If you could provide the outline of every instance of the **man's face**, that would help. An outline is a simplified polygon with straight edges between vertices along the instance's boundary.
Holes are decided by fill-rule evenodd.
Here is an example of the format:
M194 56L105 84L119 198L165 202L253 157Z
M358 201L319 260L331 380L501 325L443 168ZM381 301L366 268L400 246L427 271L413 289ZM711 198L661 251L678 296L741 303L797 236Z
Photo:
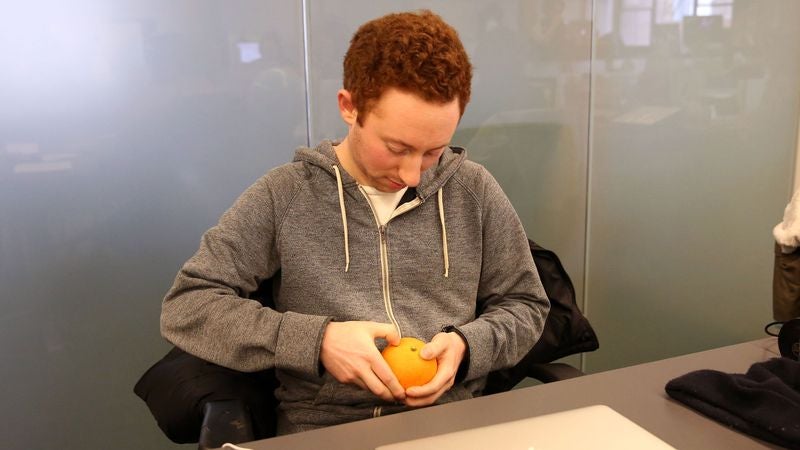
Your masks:
M460 117L458 98L448 103L429 103L416 95L390 88L377 101L366 117L362 117L361 126L356 119L358 112L353 109L348 90L339 91L340 111L349 128L348 136L336 149L337 155L345 170L353 176L360 184L370 186L384 192L395 192L407 186L416 187L423 172L435 164L452 138Z

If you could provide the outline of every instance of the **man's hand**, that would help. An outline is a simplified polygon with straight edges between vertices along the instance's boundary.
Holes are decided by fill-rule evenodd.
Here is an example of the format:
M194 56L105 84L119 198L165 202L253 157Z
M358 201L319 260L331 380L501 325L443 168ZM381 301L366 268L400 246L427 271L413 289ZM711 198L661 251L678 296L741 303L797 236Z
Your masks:
M436 359L438 366L437 373L431 381L422 386L415 386L407 389L405 402L408 406L417 407L426 406L432 404L454 384L457 371L465 353L466 345L462 338L455 332L440 332L434 336L432 340L424 346L420 353L421 357L425 359Z
M406 398L405 391L376 347L375 339L384 338L392 345L399 344L400 337L395 327L391 324L363 321L351 321L347 322L329 322L323 336L320 359L326 370L339 382L353 384L370 391L386 401L401 401Z

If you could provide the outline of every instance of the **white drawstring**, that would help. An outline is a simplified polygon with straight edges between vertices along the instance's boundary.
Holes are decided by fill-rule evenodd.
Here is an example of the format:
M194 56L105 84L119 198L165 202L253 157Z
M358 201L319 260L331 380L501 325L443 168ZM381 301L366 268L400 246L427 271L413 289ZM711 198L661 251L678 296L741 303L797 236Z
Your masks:
M335 173L337 181L337 187L344 234L345 266L345 272L349 271L350 256L349 255L349 242L348 227L344 199L344 195L342 181L340 171L337 165L332 166ZM449 260L445 219L443 197L443 191L441 187L437 192L439 216L442 232L442 240L444 267L444 276L449 277Z
M442 240L444 263L444 277L448 277L449 271L449 262L447 240L444 211L443 201L443 197L442 188L438 189L438 206L441 225L442 233Z
M220 448L224 449L237 450L252 450L249 448L243 447L230 443L226 443Z
M343 226L344 234L345 259L346 261L345 268L345 272L348 272L350 259L349 254L349 247L348 228L346 214L341 176L338 166L334 165L332 166L336 176L339 202Z

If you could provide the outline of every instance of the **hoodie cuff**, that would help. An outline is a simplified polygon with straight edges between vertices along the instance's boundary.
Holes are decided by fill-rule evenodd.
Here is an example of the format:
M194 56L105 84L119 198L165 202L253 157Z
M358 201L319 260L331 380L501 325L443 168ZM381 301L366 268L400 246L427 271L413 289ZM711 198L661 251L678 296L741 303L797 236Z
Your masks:
M493 362L491 356L493 354L491 342L492 333L488 324L481 323L480 321L475 321L462 325L458 328L463 338L469 343L470 353L470 358L468 368L463 380L470 380L486 376L492 370Z
M464 334L456 327L452 325L448 325L443 327L441 331L446 333L451 332L456 333L463 341L465 345L465 352L456 374L454 381L457 384L463 382L466 378L470 363L470 347L469 342Z
M319 358L322 338L326 327L332 317L310 315L287 312L282 316L275 352L275 365L277 369L302 373L314 376L321 376Z

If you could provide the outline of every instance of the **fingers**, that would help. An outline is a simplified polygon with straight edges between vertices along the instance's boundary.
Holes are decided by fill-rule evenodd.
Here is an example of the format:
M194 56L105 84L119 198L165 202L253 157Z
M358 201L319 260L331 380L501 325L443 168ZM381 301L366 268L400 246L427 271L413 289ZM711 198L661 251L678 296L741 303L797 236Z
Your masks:
M369 369L366 371L355 377L351 380L349 382L363 389L371 392L378 397L385 401L390 402L397 400L387 387L383 383L380 379L373 374L368 373Z
M406 398L405 390L400 384L396 377L382 357L378 354L377 358L369 360L363 366L356 369L350 382L366 390L370 391L374 394L387 402L398 401L402 401Z
M417 399L430 396L437 393L442 393L453 386L457 367L453 367L449 364L441 364L438 369L434 378L424 385L420 386L413 386L407 389L406 392L407 398L417 398Z
M411 407L418 407L431 405L442 395L452 387L454 383L455 371L451 372L447 370L437 371L437 375L428 383L422 386L414 386L406 390L406 397L404 403ZM451 375L446 374L451 373Z
M452 385L451 383L450 385L446 385L429 395L420 397L413 397L409 395L405 398L404 403L406 405L413 408L428 406L434 404L436 400L442 396Z
M404 389L391 369L384 359L381 357L375 361L372 367L372 370L375 375L380 381L384 387L388 389L392 397L392 400L403 401L406 397L406 390Z
M357 362L342 370L338 370L335 374L333 370L328 370L339 382L356 385L362 389L372 392L375 395L388 402L401 401L405 399L405 391L389 368L380 368L380 363L386 364L382 357L378 353L378 359L373 360L368 359Z
M375 395L379 397L384 401L391 402L395 400L392 394L380 380L380 379L373 375L374 376L364 376L361 379L355 380L355 384L359 385L363 389L371 391Z
M327 371L339 382L353 384L371 392L386 401L401 401L405 399L405 391L376 347L374 340L380 337L399 344L399 334L393 325L373 322L330 322L325 332L320 353L320 360Z
M377 323L372 322L374 327L372 331L374 338L385 338L390 345L398 345L400 341L400 335L397 329L393 324Z
M463 339L453 333L439 333L421 350L420 355L426 359L436 358L438 366L437 372L432 380L423 386L410 387L406 392L406 405L414 407L430 405L449 389L453 386L458 367L463 357L464 349Z

